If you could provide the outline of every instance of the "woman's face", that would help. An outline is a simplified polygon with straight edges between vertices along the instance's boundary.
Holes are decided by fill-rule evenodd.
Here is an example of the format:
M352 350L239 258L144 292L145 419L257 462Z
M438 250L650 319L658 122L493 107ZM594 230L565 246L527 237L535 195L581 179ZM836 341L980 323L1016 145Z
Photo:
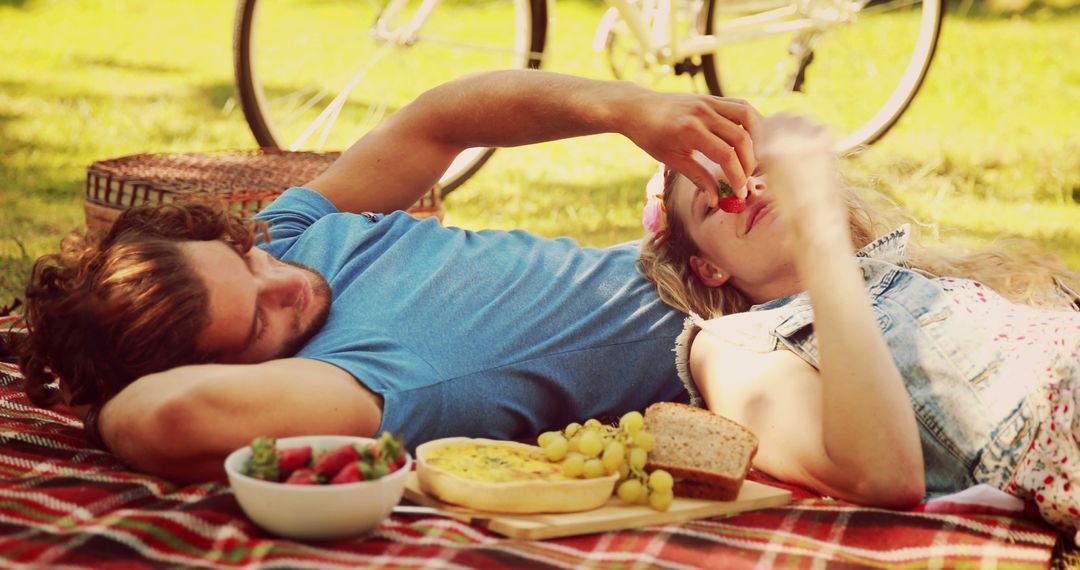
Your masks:
M745 210L739 214L729 213L709 206L708 195L683 176L677 175L671 189L672 215L677 216L701 253L690 260L692 268L705 285L715 287L729 283L757 302L783 296L793 287L798 291L794 260L786 246L784 227L767 192L766 177L759 172L750 177ZM716 164L706 165L720 181L726 182L723 173Z

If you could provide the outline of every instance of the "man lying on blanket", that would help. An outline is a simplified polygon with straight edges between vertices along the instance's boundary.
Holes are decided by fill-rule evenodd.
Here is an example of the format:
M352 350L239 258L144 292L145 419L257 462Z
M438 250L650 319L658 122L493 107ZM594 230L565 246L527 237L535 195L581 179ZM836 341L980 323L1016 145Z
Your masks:
M659 94L626 82L601 82L535 71L473 75L430 90L352 146L325 172L301 188L289 189L250 223L203 204L133 209L121 216L108 235L70 235L58 254L39 259L27 289L29 337L22 360L29 395L41 406L64 400L86 422L89 432L136 469L185 481L221 477L223 456L256 437L330 433L372 436L383 429L402 434L411 445L449 435L525 438L581 418L615 415L660 401L687 399L670 352L684 316L661 303L653 287L635 270L636 247L582 248L569 239L544 239L524 232L466 231L416 219L402 212L435 184L457 154L469 147L518 145L605 132L619 133L716 195L717 179L691 156L698 150L720 165L729 181L741 190L756 166L750 141L760 115L743 101L687 94ZM60 378L60 393L47 387L54 374Z

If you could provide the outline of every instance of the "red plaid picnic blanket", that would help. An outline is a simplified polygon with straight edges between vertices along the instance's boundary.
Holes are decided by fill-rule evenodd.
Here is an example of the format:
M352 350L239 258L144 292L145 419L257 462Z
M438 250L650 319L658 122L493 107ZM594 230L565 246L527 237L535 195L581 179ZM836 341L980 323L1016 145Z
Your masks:
M64 411L34 408L21 390L17 368L0 363L0 567L9 568L396 568L575 568L620 569L881 567L886 568L1047 568L1058 536L1052 528L1031 518L987 513L898 512L866 508L814 496L798 488L792 505L722 518L540 541L510 540L456 520L426 515L394 514L368 536L352 540L304 543L278 539L260 530L244 516L227 485L216 483L183 486L132 471L112 455L88 445L79 421Z

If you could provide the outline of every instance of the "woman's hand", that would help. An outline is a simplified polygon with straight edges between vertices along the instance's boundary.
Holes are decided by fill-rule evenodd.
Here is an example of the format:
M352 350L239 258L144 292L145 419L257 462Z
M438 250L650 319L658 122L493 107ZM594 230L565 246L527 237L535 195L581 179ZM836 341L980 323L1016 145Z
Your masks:
M824 127L802 117L786 114L781 114L764 118L757 147L757 156L767 174L769 192L774 198L778 209L798 243L816 242L823 236L835 237L839 230L843 232L843 244L848 242L847 215L831 137Z
M662 93L641 90L640 95L629 99L631 105L622 111L623 121L621 132L654 158L687 177L698 187L708 190L714 207L719 200L717 179L691 155L698 150L721 167L728 181L739 197L745 197L748 177L757 168L754 141L762 119L760 113L746 101L702 95Z

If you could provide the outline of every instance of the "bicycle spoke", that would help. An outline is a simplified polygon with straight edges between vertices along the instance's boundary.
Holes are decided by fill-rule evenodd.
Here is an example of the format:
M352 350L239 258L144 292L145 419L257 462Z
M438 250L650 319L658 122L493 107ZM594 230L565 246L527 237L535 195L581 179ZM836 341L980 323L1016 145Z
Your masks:
M477 43L446 39L434 36L421 35L417 36L418 42L444 46L452 48L456 48L460 51L477 51L491 53L503 53L510 54L516 57L526 54L516 49L492 44ZM527 53L528 57L539 57L540 53Z
M859 10L859 15L871 15L884 13L898 9L917 5L922 3L922 0L896 0L896 1L880 4Z
M386 93L378 93L376 98L373 102L368 104L363 117L357 123L350 138L353 139L359 138L362 134L369 131L382 122L387 114L387 110L390 105ZM392 61L388 61L388 65L405 72L404 67L411 67L415 68L415 64L408 58L400 57L408 50L395 50L392 57Z
M332 116L336 119L349 94L367 75L371 68L375 66L380 61L387 51L395 47L392 43L385 43L376 50L370 61L357 71L340 92L303 133L289 145L291 149L301 148L311 135ZM327 128L333 126L332 121Z
M343 104L337 106L325 122L322 129L322 133L318 141L314 146L315 149L322 150L325 146L326 142L331 130L338 120Z
M541 0L239 0L236 63L239 97L252 132L261 145L300 150L343 149L386 121L391 114L433 87L465 74L491 70L528 67L531 59L538 60L543 50L547 17ZM470 175L490 154L490 149L480 149L454 162L439 184L444 194Z
M319 89L306 101L301 105L292 109L286 117L281 120L282 125L287 125L292 124L303 114L323 100L329 93L326 89ZM279 98L270 104L275 107L282 108L278 103L284 99L297 99L292 96L310 90L314 90L314 88L308 88L299 90L290 95Z
M358 122L358 126L354 132L354 138L358 138L362 133L373 129L375 125L381 123L386 114L386 111L389 105L384 100L380 100L373 105L368 106L364 118Z

